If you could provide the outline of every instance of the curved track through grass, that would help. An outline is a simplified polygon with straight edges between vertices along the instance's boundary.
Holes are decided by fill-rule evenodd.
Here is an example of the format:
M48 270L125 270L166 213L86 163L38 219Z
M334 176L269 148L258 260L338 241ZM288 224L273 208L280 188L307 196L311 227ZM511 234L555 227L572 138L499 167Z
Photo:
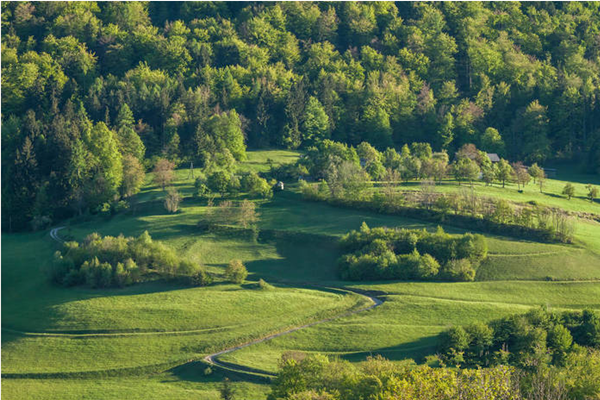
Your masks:
M249 373L267 376L274 376L270 372L243 366L238 364L220 362L218 357L222 355L231 353L237 350L261 343L311 327L373 309L383 304L383 301L373 295L369 295L357 290L349 289L341 287L322 287L315 283L308 282L307 285L312 286L316 290L324 289L345 291L357 294L368 300L371 304L366 307L362 307L355 310L351 310L326 318L261 337L243 344L232 346L206 356L202 359L208 364L238 373L247 374ZM164 331L104 333L77 333L77 334L65 332L26 332L4 328L3 329L10 332L27 336L50 337L67 337L71 338L92 337L118 337L144 335L178 335L189 334L226 329L226 327L184 331ZM54 228L50 232L50 237L61 244L65 242L58 234L58 231L66 227L63 226Z

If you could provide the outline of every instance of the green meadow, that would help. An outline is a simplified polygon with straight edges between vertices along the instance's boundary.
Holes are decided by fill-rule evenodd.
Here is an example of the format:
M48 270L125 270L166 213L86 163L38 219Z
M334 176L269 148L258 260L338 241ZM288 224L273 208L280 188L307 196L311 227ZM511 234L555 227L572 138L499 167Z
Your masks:
M131 210L111 217L93 216L68 221L58 235L79 241L89 234L136 236L147 230L154 240L160 240L177 251L183 258L203 264L217 278L213 286L193 288L169 282L154 281L119 289L62 288L49 284L43 271L59 245L50 238L49 231L2 235L2 374L2 388L7 398L71 399L80 398L218 398L218 388L225 375L231 377L240 398L264 398L269 388L263 381L207 366L201 359L208 354L294 327L362 308L371 303L363 296L335 288L345 288L374 293L384 302L380 307L336 319L220 356L218 360L273 373L282 354L289 351L317 352L358 362L375 353L399 361L410 358L422 364L435 351L436 335L449 326L490 320L544 305L552 309L600 309L600 223L579 218L576 225L576 243L568 245L535 242L488 234L489 257L479 268L475 282L462 283L432 282L343 282L336 276L335 263L339 253L336 243L340 236L366 222L370 227L381 226L436 230L438 225L413 219L342 208L303 200L294 183L268 201L257 200L262 234L255 240L240 234L201 231L197 226L207 211L206 201L193 197L194 185L188 169L179 169L175 185L185 198L178 213L168 214L161 203L165 193L148 179ZM558 195L565 181L548 180L543 196L529 185L521 195L512 186L504 189L475 185L476 191L514 201L537 201L569 210L598 214L599 205L578 197L569 201ZM299 153L285 151L248 152L248 159L237 167L241 170L268 171L270 158L274 165L295 161ZM241 258L250 273L244 285L224 283L221 276L229 260ZM274 287L261 291L256 282L262 277ZM461 190L450 181L436 187L440 190ZM465 233L464 229L442 226L449 233Z

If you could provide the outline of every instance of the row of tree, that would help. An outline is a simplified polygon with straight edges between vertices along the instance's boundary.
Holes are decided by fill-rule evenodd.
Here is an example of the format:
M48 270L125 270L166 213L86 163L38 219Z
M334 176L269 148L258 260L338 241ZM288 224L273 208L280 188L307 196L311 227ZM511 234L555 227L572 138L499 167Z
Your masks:
M178 280L194 286L206 286L213 282L215 276L205 271L203 266L182 258L171 248L160 242L154 241L146 231L137 238L120 236L116 237L108 236L102 237L96 233L88 235L81 243L74 241L65 242L63 249L56 252L52 261L47 270L49 279L55 284L67 287L81 285L97 288L122 287L149 280L156 279ZM232 259L224 271L223 276L226 281L238 284L243 283L249 273L241 260ZM259 286L268 287L267 283Z
M136 238L120 236L116 237L108 236L102 237L96 233L88 235L81 243L74 241L66 242L62 250L56 252L53 261L48 269L49 277L52 282L65 286L85 285L93 288L112 287L120 287L158 277L166 279L182 278L196 285L206 285L212 282L211 276L206 273L202 266L183 259L172 249L159 242L152 240L147 231Z
M456 154L453 163L448 165L448 156L446 152L433 153L429 143L415 143L403 146L400 154L390 147L381 153L365 142L355 147L331 141L324 141L320 145L309 148L296 167L276 170L276 174L300 174L304 171L313 177L322 179L318 184L301 181L301 190L305 199L329 202L333 204L371 209L376 211L404 215L457 225L471 230L476 224L479 230L546 240L569 242L573 240L574 226L572 219L562 210L552 209L535 204L514 204L502 199L493 199L478 195L472 190L464 189L457 193L441 193L436 190L436 183L447 177L447 172L452 171L457 181L481 179L490 185L495 181L503 185L508 181L516 181L520 188L532 179L542 188L545 181L544 171L535 164L528 168L521 163L509 164L504 158L494 164L487 155L471 144L463 145ZM419 190L400 191L399 186L402 179L421 179ZM593 201L597 193L597 189L590 185L588 197ZM568 183L565 188L569 197L573 195L574 187ZM380 179L379 186L373 191L373 179Z

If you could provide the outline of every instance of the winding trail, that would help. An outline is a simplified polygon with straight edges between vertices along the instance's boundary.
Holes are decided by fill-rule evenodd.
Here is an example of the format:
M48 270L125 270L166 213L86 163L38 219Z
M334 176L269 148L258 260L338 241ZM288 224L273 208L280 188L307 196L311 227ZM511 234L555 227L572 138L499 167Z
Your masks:
M53 228L50 232L50 237L54 240L60 243L65 243L65 240L61 239L58 235L58 231L65 228L65 226L60 226L62 227Z
M336 287L335 289L342 289L362 296L370 300L371 305L356 310L348 311L338 315L293 328L257 339L244 344L231 347L209 355L204 357L204 361L212 365L236 372L241 373L258 373L262 375L276 376L270 372L247 367L237 364L229 363L225 363L218 360L219 356L226 354L257 344L264 342L293 333L297 331L335 320L341 318L373 309L383 304L383 301L373 296L367 295L351 289L345 288L340 288Z
M254 345L264 342L324 323L373 309L383 304L382 300L372 295L366 294L358 290L341 287L327 287L316 284L308 283L309 285L315 287L317 291L319 288L341 290L357 294L369 300L370 305L359 309L345 312L337 315L283 331L265 336L240 345L233 346L222 350L218 352L207 355L202 359L208 364L241 374L258 374L266 376L275 376L273 373L237 364L223 362L218 360L219 356L230 353ZM61 244L66 242L58 235L58 231L65 228L65 226L53 228L50 232L50 237Z

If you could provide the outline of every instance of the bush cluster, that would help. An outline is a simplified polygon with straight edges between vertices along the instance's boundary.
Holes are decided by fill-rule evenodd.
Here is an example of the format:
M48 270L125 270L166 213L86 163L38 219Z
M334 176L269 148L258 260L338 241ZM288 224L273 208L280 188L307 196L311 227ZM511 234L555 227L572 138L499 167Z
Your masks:
M93 288L112 287L122 287L154 277L165 278L181 278L193 285L203 286L211 283L211 278L200 265L181 259L175 251L161 243L153 241L147 231L136 238L120 236L116 237L110 236L101 237L98 233L89 234L81 243L74 241L65 243L63 249L55 253L54 258L49 269L49 276L54 283L66 286L85 285Z
M433 368L429 366L418 366L409 360L402 362L386 360L380 356L372 357L361 363L353 363L316 354L309 355L299 352L286 352L281 358L278 376L273 380L268 400L289 399L336 400L378 399L427 400L454 400L458 399L479 400L546 400L571 399L575 400L596 399L600 389L600 351L582 349L572 355L564 367L553 366L534 370L523 370L506 365L475 369Z
M441 334L439 344L439 351L445 361L450 364L470 367L508 364L527 369L553 364L563 366L573 352L578 352L580 346L594 347L600 350L600 316L597 312L586 310L582 312L551 312L540 308L521 315L512 315L486 324L477 323L463 327L461 326L451 328Z
M412 280L428 280L473 281L479 262L487 256L487 242L483 236L468 233L463 235L448 235L440 226L435 234L422 230L375 228L371 229L364 223L359 231L351 231L340 240L341 247L345 254L338 260L338 267L342 279L353 280L391 280L395 279Z

